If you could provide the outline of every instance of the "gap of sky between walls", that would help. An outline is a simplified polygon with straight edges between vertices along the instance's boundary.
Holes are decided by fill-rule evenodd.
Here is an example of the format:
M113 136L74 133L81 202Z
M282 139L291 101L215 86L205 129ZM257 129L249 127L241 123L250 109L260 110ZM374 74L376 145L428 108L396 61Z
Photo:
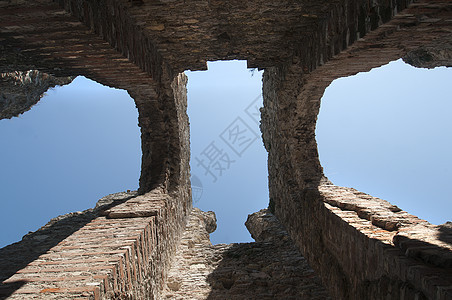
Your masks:
M451 135L452 123L452 102L450 98L452 91L452 68L419 69L406 64L401 59L365 73L335 80L326 90L322 99L316 132L320 159L326 176L336 185L350 187L388 201L406 211L434 224L441 224L452 220L452 202L449 187L452 176L452 160L450 154L452 143Z
M79 211L94 207L98 199L109 194L138 188L138 179L140 174L141 160L140 134L138 126L138 113L133 100L126 91L106 87L79 75L68 85L50 89L32 109L15 118L0 120L0 139L5 147L0 147L1 166L0 171L0 181L2 193L0 224L3 229L0 234L0 247L19 240L27 232L36 230L58 215Z
M211 210L216 213L218 228L211 236L212 244L221 243L244 242L253 241L244 224L248 215L266 207L268 203L268 186L267 153L264 149L259 128L260 116L259 108L262 107L262 72L252 69L247 69L246 61L217 61L208 63L208 71L186 72L188 79L188 113L190 120L191 150L191 176L194 206L206 211Z

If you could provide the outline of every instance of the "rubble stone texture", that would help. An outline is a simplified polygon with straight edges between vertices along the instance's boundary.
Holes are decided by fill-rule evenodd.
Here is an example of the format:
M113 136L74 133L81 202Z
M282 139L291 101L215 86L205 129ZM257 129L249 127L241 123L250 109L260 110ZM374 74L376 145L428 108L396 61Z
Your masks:
M162 298L169 299L330 299L319 278L310 267L305 259L294 246L290 238L274 216L265 209L248 217L247 225L249 229L256 238L256 242L252 243L224 244L211 245L209 235L215 216L212 212L206 213L194 208L183 236L170 270Z
M326 297L318 281L318 276L332 299L452 299L452 236L450 224L434 226L384 201L351 189L334 186L324 178L315 140L315 126L323 91L334 79L362 72L400 58L417 67L451 66L452 24L452 2L444 0L299 0L260 1L184 0L16 0L0 2L0 73L5 74L24 74L32 69L57 79L81 75L106 85L127 90L137 105L142 138L142 167L138 193L107 197L105 206L52 221L42 229L25 237L22 241L0 249L0 296L15 299L161 299L162 294L177 298L190 291L212 299L237 298L259 290L259 298ZM260 212L247 223L257 243L211 246L206 233L214 228L212 217L195 210L186 232L185 226L192 211L189 165L189 128L184 70L204 70L207 60L246 59L249 66L264 69L263 84L264 106L261 110L261 132L268 155L270 209L288 233L290 240L266 212ZM14 114L27 110L33 103L9 100L8 107L21 107ZM41 95L45 87L32 84L31 95ZM263 257L279 263L264 266ZM180 279L174 270L187 273L186 279ZM171 261L182 261L171 270ZM2 117L10 114L3 106ZM289 250L290 243L300 251ZM203 221L210 224L207 232ZM276 251L284 258L277 260Z
M52 76L36 70L30 70L25 72L20 71L3 73L0 74L0 120L2 119L16 117L26 111L30 110L33 105L39 102L44 93L50 88L65 85L71 83L73 79L72 77L68 77L56 78Z
M155 190L138 197L136 192L114 194L101 199L95 209L66 215L56 218L39 230L24 237L22 241L0 249L0 279L3 283L0 289L0 296L9 295L8 299L124 299L157 299L163 285L162 278L169 266L170 258L174 252L177 230L184 213L175 210L174 200L161 190ZM129 217L114 212L122 212L124 205L128 207ZM141 215L144 206L149 211L145 216Z

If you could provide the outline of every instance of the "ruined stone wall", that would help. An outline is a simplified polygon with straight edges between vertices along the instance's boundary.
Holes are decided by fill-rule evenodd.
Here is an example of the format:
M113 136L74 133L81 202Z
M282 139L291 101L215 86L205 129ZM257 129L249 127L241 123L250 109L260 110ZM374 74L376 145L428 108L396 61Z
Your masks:
M106 41L77 18L51 1L23 1L0 5L0 30L2 41L0 48L0 64L2 71L25 71L33 69L57 76L73 76L82 75L108 86L125 89L134 99L139 111L139 122L142 130L143 164L140 182L140 196L134 193L109 197L96 209L57 218L36 232L28 235L22 241L0 249L0 298L21 299L31 297L39 299L85 298L92 299L128 298L133 299L158 299L171 261L191 207L191 192L189 180L189 141L188 118L186 114L186 76L173 74L161 65L154 68L133 62L119 53ZM128 32L116 38L130 38ZM147 52L141 48L133 50ZM158 54L153 60L158 62Z
M177 73L187 69L204 69L206 60L229 59L247 59L250 67L264 68L264 104L261 128L265 146L268 151L270 206L335 299L407 299L418 298L451 299L451 228L433 226L383 201L350 189L336 187L323 178L315 137L315 123L324 89L335 79L372 68L401 57L417 66L450 65L451 23L451 5L448 1L424 0L411 4L411 0L265 1L139 1L117 0L88 1L82 0L20 0L0 3L0 65L3 72L38 70L57 77L83 75L106 85L127 90L136 101L142 135L142 169L139 194L112 196L107 206L51 222L43 229L26 237L19 243L0 249L1 281L0 293L19 299L29 296L46 299L70 297L105 299L117 297L132 298L158 298L191 206L189 175L189 134L186 110L186 77ZM239 284L228 292L221 289L234 287L225 278L241 279L226 268L212 273L211 280L222 290L213 292L212 297L249 291ZM220 249L219 253L232 253L231 261L255 247L239 246L233 249ZM275 246L263 245L259 251L264 248L270 252Z
M140 89L136 89L128 93L134 98L139 114L139 125L141 129L142 157L142 164L140 182L140 192L143 193L157 187L161 187L169 191L174 191L178 189L182 186L189 186L189 161L190 157L189 144L189 126L187 112L187 92L186 90L187 78L184 74L180 74L164 89L159 87L157 96L155 98L151 97Z
M39 101L45 92L52 87L64 85L71 83L73 79L72 77L66 77L58 78L45 73L40 72L36 70L31 70L24 72L20 71L1 73L0 76L0 120L2 119L15 117L31 109L32 106L39 102Z
M102 299L128 298L133 299L158 299L175 250L185 225L187 215L191 209L191 192L189 180L189 142L188 119L186 112L187 101L186 86L186 76L181 74L175 78L160 98L155 94L152 83L145 77L146 73L138 72L129 81L110 73L107 68L105 73L99 74L108 78L108 83L112 85L119 79L122 86L128 87L128 91L134 98L140 113L139 119L142 130L143 164L141 188L141 197L134 193L114 195L101 199L96 209L57 218L36 232L28 235L22 241L0 249L0 282L0 298L21 299L31 296L45 299L77 298ZM145 179L148 173L155 177L155 181L151 182ZM153 162L153 157L146 157L150 153L156 155L157 164ZM99 63L98 68L104 67Z
M140 113L140 124L142 131L150 135L143 137L143 178L148 174L156 175L156 181L148 185L142 184L142 197L134 193L114 196L102 201L96 209L74 214L53 220L43 228L32 234L27 235L22 241L0 249L0 282L0 298L22 299L34 294L34 298L49 299L73 298L104 299L125 298L134 299L159 299L165 277L185 224L187 215L191 209L191 192L189 180L189 142L188 119L186 112L186 76L181 74L175 78L160 102L155 95L152 83L145 78L140 79L145 73L137 72L131 81L122 80L121 85L128 86L130 95L134 96ZM152 159L147 157L147 153L156 153L158 158L156 168L149 170ZM107 76L110 84L114 84L114 74L106 74L100 76ZM146 143L155 139L156 143L150 145Z
M314 269L318 272L334 297L341 299L393 299L418 297L432 299L449 299L451 291L449 286L452 278L450 265L451 235L445 228L433 226L374 198L354 192L350 194L338 187L323 187L327 182L323 177L322 169L319 162L315 137L315 125L322 95L325 89L334 79L368 70L417 51L421 46L450 41L451 28L447 20L450 3L433 2L414 4L390 21L356 42L350 47L316 68L310 72L309 63L314 64L307 53L293 63L274 68L268 68L264 74L264 104L261 127L265 146L269 153L269 174L270 206L285 226ZM432 252L421 254L415 245ZM399 239L405 240L405 247L398 244ZM408 241L401 237L410 234ZM332 193L324 193L328 189L336 191Z
M320 278L316 276L306 260L295 247L287 233L275 217L266 210L262 210L249 216L246 225L257 242L212 245L208 235L216 229L215 213L211 212L206 213L194 208L191 214L180 245L176 253L161 299L235 299L239 300L252 299L331 299L321 283Z
M168 65L163 62L160 53L157 52L155 46L150 37L144 34L127 11L127 1L115 1L111 0L93 1L61 0L52 0L57 3L78 20L84 24L98 36L108 43L121 54L151 76L155 82L161 82L165 72L170 72L168 78L172 79L176 74L172 74Z
M140 180L140 192L144 193L158 186L169 188L169 181L174 180L174 187L178 186L180 180L187 182L188 169L179 164L188 164L188 122L186 115L186 105L185 82L178 74L173 72L170 66L162 60L161 55L157 53L149 36L145 36L127 10L127 5L119 1L92 2L74 1L30 1L20 3L2 4L0 28L4 41L0 46L0 65L4 71L18 71L39 70L50 75L63 76L72 76L83 75L104 85L127 90L135 100L140 116L139 121L142 132L142 172Z
M39 230L24 237L22 241L0 249L0 263L2 267L0 271L0 298L21 299L32 297L36 299L158 299L176 246L185 216L179 204L179 199L170 197L161 190L155 190L139 197L134 193L122 193L111 195L100 200L97 207L80 213L74 213L56 218Z

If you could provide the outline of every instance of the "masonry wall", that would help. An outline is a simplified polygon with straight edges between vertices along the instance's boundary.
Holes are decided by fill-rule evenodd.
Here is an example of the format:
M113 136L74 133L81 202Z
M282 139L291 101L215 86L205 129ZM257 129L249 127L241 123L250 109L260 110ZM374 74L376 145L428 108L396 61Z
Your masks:
M59 218L20 242L0 249L1 281L0 294L18 299L30 296L45 299L68 297L77 299L134 298L157 298L191 207L189 175L189 132L186 111L186 77L177 73L187 69L203 69L207 59L247 59L250 66L264 69L264 104L261 127L264 143L269 155L270 207L287 229L297 246L320 276L334 299L411 299L416 298L451 299L451 235L449 226L433 226L383 201L353 190L334 186L323 177L315 139L315 123L324 89L336 78L364 71L401 57L417 66L450 65L451 25L451 4L445 1L376 0L298 1L142 1L24 0L16 3L0 3L0 31L2 35L0 63L4 72L35 70L57 77L83 75L104 84L127 90L135 100L139 113L143 154L139 193L112 196L96 209Z
M39 299L159 299L170 264L185 225L187 215L191 209L191 191L188 174L189 146L188 119L186 115L186 76L180 73L172 82L166 97L172 96L174 105L179 109L167 110L177 115L171 124L162 121L164 133L168 134L173 130L179 133L176 137L165 142L166 148L161 151L168 154L168 159L164 161L163 180L150 191L144 191L140 196L136 192L115 194L100 200L96 208L56 218L39 230L24 237L22 241L0 249L0 282L0 298L17 299L32 297ZM146 111L141 110L140 114L142 130L149 130L145 121ZM136 93L130 89L131 94L135 95L138 105L143 105ZM152 104L158 102L143 98ZM144 147L144 153L153 150Z
M320 66L315 65L308 53L301 52L299 59L279 67L266 69L264 76L264 104L261 127L265 146L268 152L270 205L312 266L320 275L333 296L340 299L447 299L451 297L450 285L452 278L450 261L451 249L451 231L444 226L434 226L407 213L382 200L354 191L334 186L324 178L318 157L315 135L315 125L322 95L325 89L334 79L365 71L401 57L413 55L422 46L450 41L447 10L450 4L438 3L416 3L386 24L381 26ZM428 24L418 21L424 15L435 15L439 18L434 22Z
M191 209L191 190L189 180L189 133L187 111L186 76L174 74L155 62L153 68L136 64L119 53L88 26L51 1L24 1L14 7L14 3L0 9L0 31L5 42L0 45L0 65L3 71L11 72L33 70L47 78L83 75L104 85L127 90L134 99L139 111L139 123L142 133L143 166L140 182L140 193L124 193L107 197L94 209L58 217L39 230L26 236L19 242L0 249L0 298L73 299L158 299L168 268L185 225L187 215ZM33 86L30 92L38 99L47 87ZM130 38L126 33L116 38ZM158 63L157 55L153 61Z
M52 87L59 86L71 83L73 78L69 77L60 78L51 76L45 73L40 72L36 70L29 70L24 72L20 71L0 73L0 120L2 119L15 117L31 109L31 107L39 101L45 91Z

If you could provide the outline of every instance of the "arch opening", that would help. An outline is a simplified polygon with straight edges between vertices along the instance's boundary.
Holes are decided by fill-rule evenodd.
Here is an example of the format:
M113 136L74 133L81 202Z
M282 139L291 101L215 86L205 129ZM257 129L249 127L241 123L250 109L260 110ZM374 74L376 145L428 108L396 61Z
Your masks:
M450 81L452 74L452 68L419 69L408 65L399 59L369 72L335 80L326 90L323 97L316 129L319 156L326 176L336 185L352 187L358 190L388 201L413 214L434 224L441 224L451 220L452 201L447 190L452 171L452 161L449 154L452 105L449 98L451 92Z
M140 132L137 124L138 114L132 98L123 90L109 88L79 75L70 84L49 89L38 103L30 111L10 120L0 120L0 138L6 147L1 147L2 167L0 171L0 182L2 182L2 197L1 226L10 230L1 232L0 248L18 240L29 231L33 231L46 224L50 219L63 214L93 208L99 199L109 194L127 190L137 190L140 172L141 154Z
M218 228L211 236L212 244L253 241L244 224L248 215L268 205L267 153L263 146L259 127L260 117L259 109L262 105L262 72L246 68L246 61L217 61L208 63L208 71L185 72L188 77L188 114L190 119L191 161L191 174L193 205L205 211L212 210L216 212Z

